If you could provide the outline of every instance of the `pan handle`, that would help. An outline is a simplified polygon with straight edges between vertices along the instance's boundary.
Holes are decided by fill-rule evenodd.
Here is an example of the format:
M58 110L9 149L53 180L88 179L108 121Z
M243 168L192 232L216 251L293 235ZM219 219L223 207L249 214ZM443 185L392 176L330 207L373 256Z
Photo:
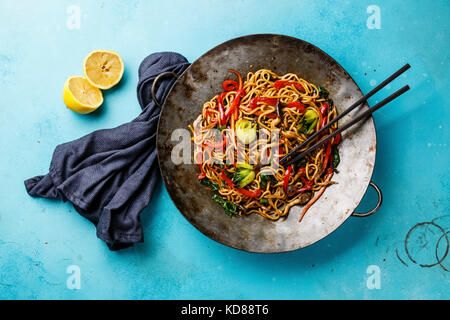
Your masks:
M153 82L151 89L151 92L152 98L157 106L161 107L161 105L157 99L156 96L156 88L157 84L161 78L169 76L174 76L177 80L178 76L179 75L173 72L167 71L168 72L164 72L158 75Z
M377 211L380 207L382 203L383 197L382 198L382 193L380 189L376 184L371 181L371 182L368 184L374 188L378 195L378 202L375 207L371 210L367 212L363 213L359 213L355 212L352 213L352 216L361 217L366 217L371 215Z

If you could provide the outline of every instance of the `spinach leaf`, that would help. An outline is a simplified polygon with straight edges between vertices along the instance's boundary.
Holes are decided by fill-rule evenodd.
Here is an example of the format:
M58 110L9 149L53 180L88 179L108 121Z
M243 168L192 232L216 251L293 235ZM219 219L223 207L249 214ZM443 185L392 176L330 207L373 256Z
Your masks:
M221 197L217 194L215 193L212 197L213 200L219 204L220 204L224 201L222 197Z
M260 188L265 188L268 182L270 181L274 181L274 179L272 175L265 175L261 174L260 177L261 181L260 184Z
M320 87L318 87L319 91L319 97L326 99L328 99L329 94L328 90L323 87L318 86Z
M219 186L215 183L212 182L206 178L204 178L200 180L200 182L203 186L204 185L214 191L217 191L219 188Z
M340 162L340 157L338 147L337 145L333 145L332 148L332 167L334 172L338 173L339 171L336 169Z
M302 168L306 167L307 162L306 158L304 158L300 159L297 163L296 161L296 166L298 166L298 168Z
M235 214L236 214L237 208L235 204L229 201L224 201L224 205L223 206L227 215L231 216Z
M235 204L229 201L223 199L220 195L216 194L214 194L212 198L214 201L224 208L227 215L231 216L237 213L237 208Z

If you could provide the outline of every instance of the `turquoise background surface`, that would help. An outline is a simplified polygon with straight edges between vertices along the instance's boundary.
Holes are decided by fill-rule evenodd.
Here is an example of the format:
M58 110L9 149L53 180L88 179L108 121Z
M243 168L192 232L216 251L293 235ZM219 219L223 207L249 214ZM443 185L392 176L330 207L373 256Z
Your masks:
M450 229L449 164L449 53L450 1L371 1L49 1L0 1L0 298L7 299L449 299L450 257L445 257L448 244L444 235ZM143 58L155 51L173 51L181 53L192 61L211 48L231 38L254 33L277 33L297 37L315 44L336 59L353 77L365 93L407 62L413 66L410 70L370 100L371 105L407 83L412 87L410 91L374 115L378 138L377 156L373 179L383 191L384 203L376 214L367 218L350 218L330 236L305 249L281 254L253 254L232 249L210 240L187 222L174 206L162 184L158 186L151 203L141 214L145 232L145 242L120 252L111 252L103 242L96 238L94 226L78 214L69 203L30 198L25 191L23 181L33 176L47 173L53 150L58 144L75 139L97 129L113 127L133 119L140 111L136 96L137 70ZM126 67L124 77L118 86L104 93L105 102L100 109L89 115L76 114L65 108L62 99L62 88L67 77L81 74L83 58L92 50L101 48L120 52ZM71 265L80 270L80 289L70 289ZM359 209L364 210L372 207L376 201L376 193L369 189ZM372 28L373 16L370 5L380 8L380 29ZM436 254L442 264L429 267L420 266L437 263ZM410 236L405 250L405 237L411 229ZM414 225L434 220L435 224Z

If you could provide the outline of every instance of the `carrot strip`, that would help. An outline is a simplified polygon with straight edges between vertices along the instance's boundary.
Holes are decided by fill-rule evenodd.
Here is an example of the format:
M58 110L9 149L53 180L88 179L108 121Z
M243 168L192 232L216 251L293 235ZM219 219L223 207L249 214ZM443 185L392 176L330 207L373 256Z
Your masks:
M301 222L304 216L308 210L321 196L324 192L328 185L324 185L319 191L307 204L304 208L301 215L299 219L299 222ZM329 182L331 179L333 175L333 173L330 173L325 181L325 182Z

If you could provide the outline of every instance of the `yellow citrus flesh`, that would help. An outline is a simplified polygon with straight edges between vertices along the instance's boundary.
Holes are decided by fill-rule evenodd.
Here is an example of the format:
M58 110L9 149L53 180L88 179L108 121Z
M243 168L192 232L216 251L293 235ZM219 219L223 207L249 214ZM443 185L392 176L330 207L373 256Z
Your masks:
M89 81L85 78L81 76L74 76L67 79L64 86L63 93L63 98L64 102L68 108L75 112L83 114L89 113L95 111L103 102L103 98L101 90L91 85Z
M93 50L85 59L83 65L83 69L85 76L92 85L101 89L109 89L118 83L122 77L124 70L124 65L122 59L118 53L106 50Z

